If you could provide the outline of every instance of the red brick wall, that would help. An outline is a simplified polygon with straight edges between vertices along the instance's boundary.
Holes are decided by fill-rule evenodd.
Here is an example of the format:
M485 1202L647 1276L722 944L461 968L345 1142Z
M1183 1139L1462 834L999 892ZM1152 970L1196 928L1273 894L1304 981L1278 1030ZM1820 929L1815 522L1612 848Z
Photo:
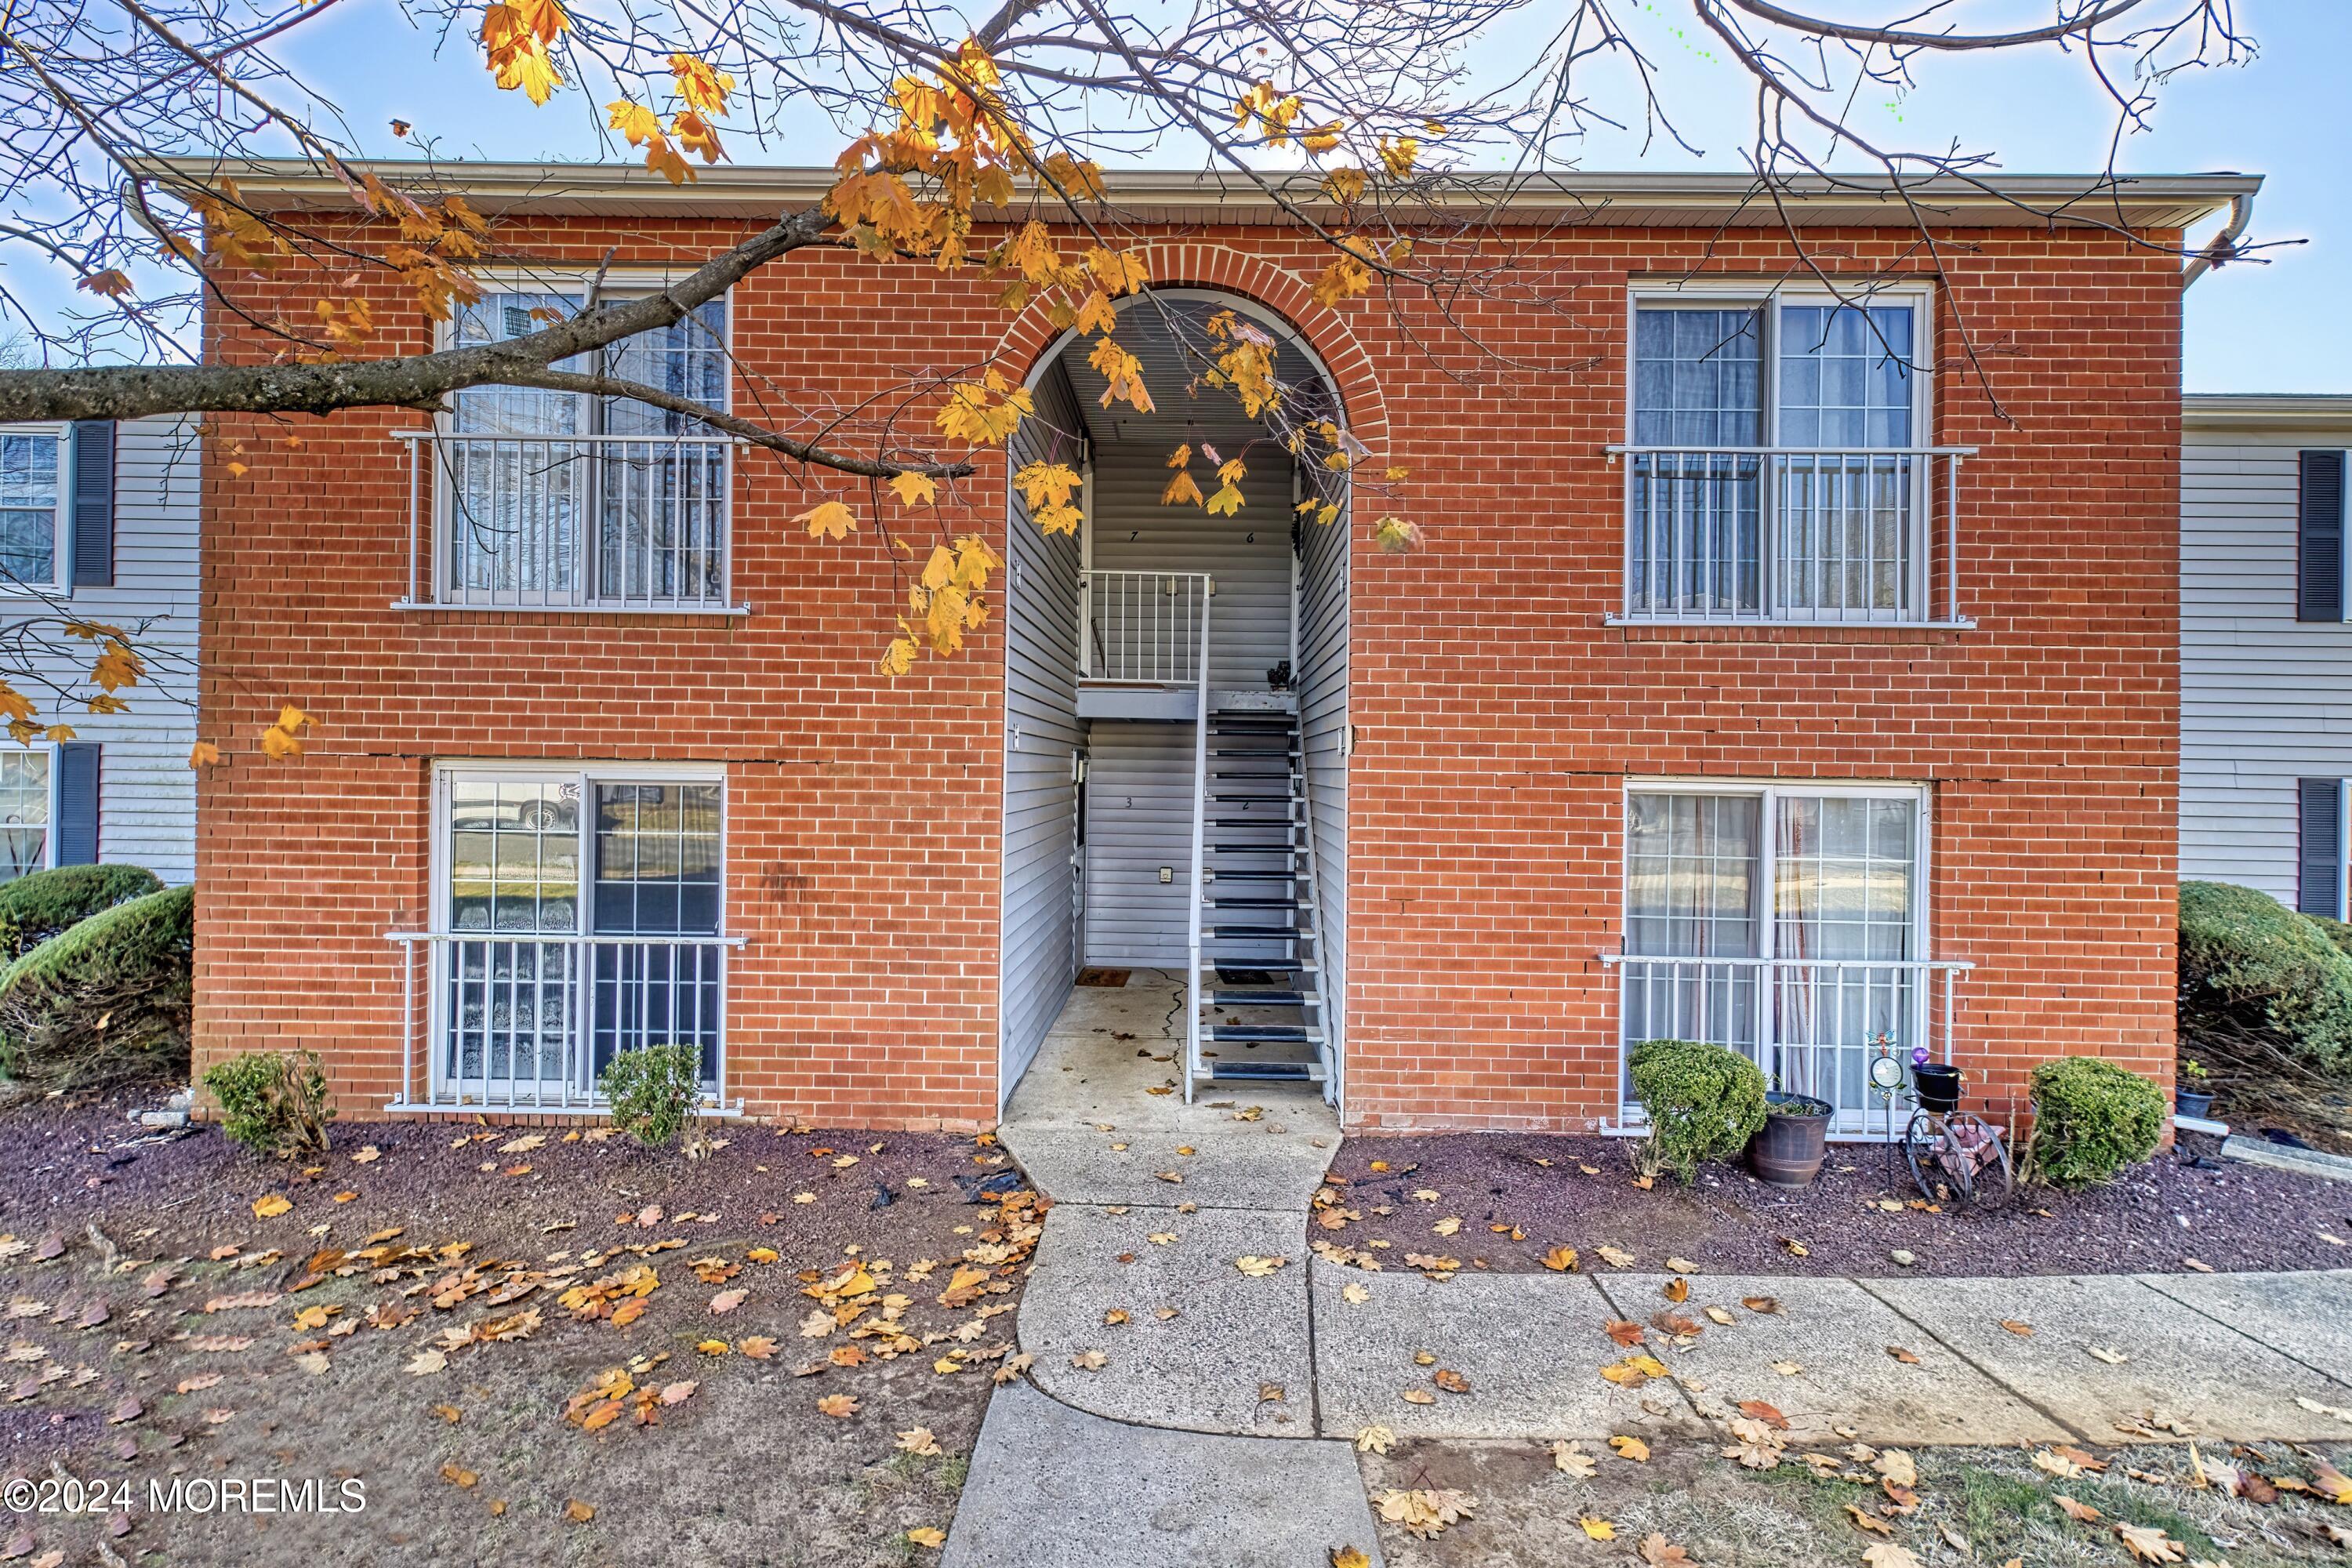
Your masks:
M2095 235L1949 235L1935 440L1979 446L1961 489L1963 630L1622 631L1601 624L1619 601L1621 477L1601 449L1624 431L1625 283L1638 275L1779 276L1790 259L1779 237L1595 229L1531 240L1523 290L1454 302L1477 347L1415 304L1318 309L1304 297L1313 258L1289 236L1239 230L1153 245L1155 278L1244 289L1292 317L1335 372L1360 434L1412 473L1401 505L1428 540L1409 557L1370 551L1371 506L1356 520L1349 1014L1349 1119L1361 1126L1580 1126L1615 1109L1614 982L1596 956L1618 946L1623 779L1661 775L1927 782L1935 793L1933 913L1939 955L1967 957L1957 1041L2007 1097L2033 1059L2071 1050L2169 1074L2176 731L2177 262ZM424 921L428 760L440 756L726 762L729 767L730 925L751 939L733 967L730 1081L759 1110L876 1125L982 1123L993 1119L1002 630L892 686L870 674L896 595L870 532L881 507L852 487L866 531L848 548L785 527L821 489L751 456L738 482L736 584L748 620L391 612L405 587L406 479L392 431L424 416L358 413L283 427L218 419L249 472L206 464L205 730L227 754L200 789L199 1057L280 1042L320 1047L350 1110L379 1106L399 1088L399 965L383 933ZM805 407L990 360L1023 374L1051 334L1037 310L1008 324L985 286L833 254L793 257L738 289L731 311L738 354ZM695 255L731 228L542 223L533 243L646 262ZM1003 535L1002 468L992 460L945 499L950 524ZM1917 266L1907 236L1814 234L1825 267ZM251 739L283 699L320 721L308 758L266 763ZM425 339L414 300L372 285L386 347ZM236 286L249 306L299 310L318 290L287 275ZM1958 355L1956 303L2000 409ZM216 315L216 354L256 352Z

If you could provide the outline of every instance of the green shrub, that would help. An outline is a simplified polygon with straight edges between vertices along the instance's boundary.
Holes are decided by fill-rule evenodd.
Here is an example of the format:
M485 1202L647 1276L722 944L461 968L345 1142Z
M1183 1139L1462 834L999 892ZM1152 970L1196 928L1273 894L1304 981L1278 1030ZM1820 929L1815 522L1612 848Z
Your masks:
M2100 1058L2071 1057L2042 1062L2032 1071L2030 1091L2037 1117L2026 1161L2031 1174L2055 1186L2075 1186L2107 1181L2128 1166L2150 1159L2158 1145L2166 1115L2165 1097L2158 1083Z
M2179 994L2182 1040L2214 1055L2210 1043L2251 1034L2320 1073L2340 1074L2352 1067L2352 957L2325 925L2250 889L2222 883L2184 881L2179 888Z
M700 1051L697 1046L682 1043L653 1046L619 1051L604 1068L599 1081L615 1125L646 1148L663 1148L676 1140L686 1125L700 1092Z
M154 893L105 910L26 952L0 971L0 1074L29 1087L50 1089L87 1088L147 1078L184 1080L189 1065L194 889L181 888Z
M1660 1038L1635 1045L1630 1058L1631 1072L1636 1093L1650 1121L1650 1135L1636 1157L1645 1175L1672 1171L1685 1184L1693 1181L1700 1160L1735 1156L1764 1125L1766 1084L1761 1069L1747 1058L1720 1045Z
M332 1105L318 1054L307 1050L297 1053L247 1052L215 1064L205 1070L201 1082L219 1101L224 1113L224 1131L228 1138L265 1156L294 1160L327 1152Z
M163 884L152 871L134 866L108 864L62 867L32 872L0 886L0 957L10 961L99 911L160 890Z

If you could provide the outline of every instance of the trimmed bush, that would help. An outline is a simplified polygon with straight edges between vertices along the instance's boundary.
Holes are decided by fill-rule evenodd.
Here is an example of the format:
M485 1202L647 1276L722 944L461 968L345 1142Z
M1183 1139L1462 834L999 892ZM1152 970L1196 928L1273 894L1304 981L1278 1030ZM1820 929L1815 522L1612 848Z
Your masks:
M80 1089L144 1079L184 1079L188 1068L192 984L194 889L181 888L157 892L101 910L17 958L0 973L0 1075L29 1087L45 1089Z
M329 1151L328 1124L333 1110L319 1056L308 1050L298 1053L246 1052L208 1068L202 1078L203 1086L219 1100L224 1113L224 1131L228 1138L265 1156L295 1160Z
M161 889L163 883L151 871L136 866L109 864L61 867L29 873L0 886L0 954L10 961L96 913Z
M2352 1067L2352 958L2322 924L2253 889L2223 883L2184 881L2179 889L2179 995L2180 1030L2184 1044L2215 1056L2214 1044L2250 1035L2319 1073L2338 1076Z
M2073 1057L2042 1062L2031 1074L2031 1095L2037 1116L2026 1163L2031 1175L2057 1186L2079 1186L2109 1180L2128 1166L2147 1161L2157 1150L2167 1113L2164 1094L2156 1082L2099 1058Z
M614 1124L645 1148L662 1148L675 1141L685 1127L700 1092L700 1050L696 1045L680 1043L653 1046L619 1051L600 1076L600 1088L610 1105Z
M1745 1057L1720 1045L1660 1038L1637 1044L1631 1052L1630 1069L1636 1093L1649 1119L1651 1132L1636 1156L1643 1175L1672 1172L1685 1184L1693 1182L1700 1160L1736 1156L1762 1127L1766 1118L1766 1082L1760 1068Z

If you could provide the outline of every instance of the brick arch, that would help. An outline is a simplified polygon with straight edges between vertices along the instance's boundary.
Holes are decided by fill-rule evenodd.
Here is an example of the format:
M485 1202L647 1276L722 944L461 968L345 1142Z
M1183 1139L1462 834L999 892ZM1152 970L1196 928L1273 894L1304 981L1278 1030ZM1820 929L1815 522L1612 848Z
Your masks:
M1226 245L1194 241L1152 241L1131 248L1144 257L1154 287L1197 289L1232 294L1282 320L1320 359L1346 411L1349 429L1374 454L1384 450L1388 438L1385 405L1370 356L1339 313L1315 301L1307 282L1293 271ZM998 361L1017 366L1024 381L1039 370L1043 355L1061 335L1042 300L1033 300L1010 324L997 344Z

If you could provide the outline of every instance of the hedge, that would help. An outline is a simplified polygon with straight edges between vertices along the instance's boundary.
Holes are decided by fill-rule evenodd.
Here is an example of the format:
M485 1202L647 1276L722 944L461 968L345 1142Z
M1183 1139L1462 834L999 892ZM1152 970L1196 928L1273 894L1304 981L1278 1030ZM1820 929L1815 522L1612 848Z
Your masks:
M1763 1125L1766 1118L1766 1083L1761 1070L1751 1059L1718 1044L1656 1038L1634 1045L1629 1059L1630 1075L1650 1124L1650 1136L1640 1154L1645 1175L1672 1171L1685 1184L1694 1180L1699 1161L1737 1155Z
M34 948L0 971L0 1074L23 1085L47 1089L87 1088L139 1079L184 1079L189 1068L194 889L184 887L150 894L94 914L51 941Z
M0 957L12 960L94 914L161 889L163 884L153 872L136 866L108 864L62 867L32 872L0 886Z
M2167 1110L2164 1094L2155 1082L2100 1058L2071 1057L2041 1062L2031 1074L2030 1089L2036 1117L2030 1152L2030 1174L2058 1186L2076 1186L2109 1180L2127 1167L2152 1157L2160 1141Z
M2184 881L2179 888L2179 995L2180 1033L2186 1048L2214 1054L2215 1043L2251 1034L2323 1074L2340 1075L2352 1067L2352 958L2326 926L2253 889L2225 883Z

